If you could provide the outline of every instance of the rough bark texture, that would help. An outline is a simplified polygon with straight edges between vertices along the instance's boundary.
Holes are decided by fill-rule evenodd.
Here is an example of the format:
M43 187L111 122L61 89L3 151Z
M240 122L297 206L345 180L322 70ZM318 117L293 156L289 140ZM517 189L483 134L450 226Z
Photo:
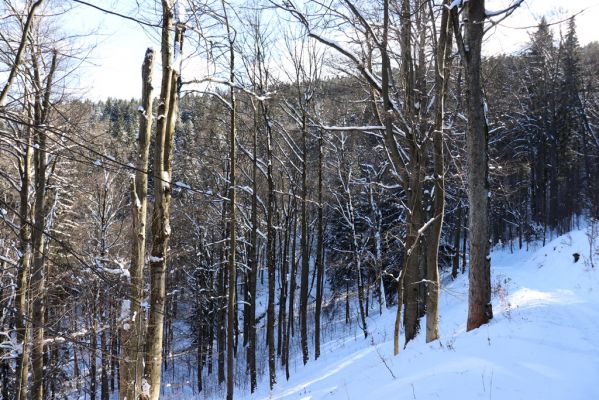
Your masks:
M481 79L481 51L484 28L485 11L484 0L472 0L467 3L466 37L464 39L468 128L466 140L468 159L468 169L467 173L469 208L470 260L469 281L469 296L467 330L472 330L486 323L492 318L490 273L489 212L488 151L488 130L485 113Z
M410 181L410 188L413 193L410 193L409 208L410 212L407 229L405 262L403 268L404 273L403 280L404 306L405 308L403 321L405 340L405 344L416 337L420 329L419 312L419 308L420 296L418 283L419 279L419 258L421 251L421 247L419 230L422 225L422 184L424 176L424 171L421 167L411 172ZM420 165L421 162L415 160L415 165Z
M172 166L172 154L175 125L177 113L177 93L178 73L176 68L172 65L171 32L173 28L173 12L170 2L164 0L162 4L163 14L163 23L161 49L162 57L162 81L156 133L154 161L154 197L155 201L152 218L152 235L153 239L150 262L150 308L147 335L147 346L148 350L145 361L144 384L149 390L144 390L151 400L158 400L160 393L166 282L166 260L168 249L168 242L171 234L170 221L170 213ZM177 25L175 32L175 45L181 52L182 40L182 29Z
M152 106L153 100L152 73L154 57L153 49L147 49L142 69L142 104L143 110L140 111L140 123L138 139L138 153L136 163L136 172L131 182L132 208L132 242L130 272L131 281L129 318L123 325L121 336L121 343L122 353L120 369L120 399L137 399L141 391L141 383L143 368L143 354L144 318L145 312L141 306L144 296L144 275L146 236L147 196L148 177L146 172L148 169L150 140L152 127Z
M45 298L44 259L44 241L43 234L45 227L45 215L44 208L46 196L46 146L45 133L38 133L37 147L34 152L35 160L35 211L34 228L32 236L33 248L33 268L31 278L31 296L33 301L32 312L32 318L34 322L33 332L32 365L33 380L32 395L33 400L43 400L44 356L44 334Z
M35 95L34 115L35 135L34 157L35 169L35 192L34 219L32 237L33 264L31 282L32 316L33 323L32 354L32 400L43 400L44 396L44 343L44 327L46 311L45 300L46 291L45 284L45 244L44 236L46 224L46 197L47 171L46 132L43 126L46 122L49 108L53 77L56 67L57 55L54 51L49 72L46 78L46 85L43 94L41 89ZM35 81L38 88L42 88L42 80L39 73L40 69L35 55L32 60Z
M408 129L406 136L410 159L408 169L408 176L403 182L407 185L408 199L408 214L403 280L404 305L405 309L403 321L405 340L405 345L416 336L420 329L419 312L420 307L419 258L421 254L420 237L419 231L422 225L422 201L423 197L422 188L424 175L422 146L418 141L418 121L419 111L416 105L416 82L413 57L412 56L412 25L411 21L413 10L409 0L404 0L402 4L401 15L402 22L400 44L403 59L401 73L405 94L404 112L407 119L412 121L413 128Z
M21 254L17 279L17 287L15 303L17 311L15 324L18 343L22 343L22 351L18 356L16 362L16 378L15 387L16 391L15 396L16 400L26 400L27 396L29 367L29 330L30 332L29 298L28 294L30 274L31 246L31 230L27 220L29 213L29 188L31 181L31 168L33 149L31 145L31 128L27 128L26 148L23 156L21 168L20 206L19 211L20 217L19 246L19 250Z

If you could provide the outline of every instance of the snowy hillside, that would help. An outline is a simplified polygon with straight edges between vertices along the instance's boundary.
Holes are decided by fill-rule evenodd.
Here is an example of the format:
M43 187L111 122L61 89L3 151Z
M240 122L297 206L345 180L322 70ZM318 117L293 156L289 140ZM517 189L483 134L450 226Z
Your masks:
M441 340L426 345L422 334L396 357L392 356L395 309L391 309L381 316L372 317L369 324L373 335L365 340L359 334L324 344L322 357L317 361L311 360L306 368L298 366L288 382L281 377L273 392L269 394L267 381L261 383L257 394L246 399L498 399L599 399L599 353L599 273L589 265L589 242L585 232L581 230L559 237L541 248L511 252L505 249L494 251L492 258L494 318L490 324L469 333L465 332L467 305L467 278L463 276L444 285L441 302ZM573 253L580 253L580 259L575 264Z

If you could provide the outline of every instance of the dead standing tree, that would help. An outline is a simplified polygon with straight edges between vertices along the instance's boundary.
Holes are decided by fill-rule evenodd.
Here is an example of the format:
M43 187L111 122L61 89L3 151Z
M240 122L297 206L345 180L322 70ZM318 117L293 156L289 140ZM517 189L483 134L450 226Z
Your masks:
M166 280L166 258L168 254L168 241L171 234L170 216L172 164L175 126L177 117L179 76L182 53L184 30L178 2L163 0L162 5L163 22L161 40L162 70L161 90L159 99L153 169L154 181L154 205L152 217L152 247L150 261L150 307L146 342L148 350L146 354L144 376L142 384L143 394L154 400L159 399L160 391Z
M144 295L144 273L146 246L147 195L149 150L153 116L152 111L153 97L152 76L154 53L153 49L147 49L142 69L142 105L139 110L140 116L140 126L137 140L138 144L138 152L135 166L137 171L131 177L132 219L132 242L130 271L130 299L125 301L129 306L128 315L128 319L123 326L121 334L121 343L122 353L120 369L120 399L137 399L141 389L141 377L143 370L143 354L144 318L145 312L142 307Z

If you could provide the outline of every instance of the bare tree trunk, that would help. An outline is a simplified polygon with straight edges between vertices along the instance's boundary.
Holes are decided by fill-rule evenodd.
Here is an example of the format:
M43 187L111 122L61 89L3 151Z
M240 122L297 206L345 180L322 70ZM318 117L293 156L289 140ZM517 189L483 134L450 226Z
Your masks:
M119 369L118 365L119 359L118 355L119 353L118 342L119 344L117 317L116 313L117 305L111 302L110 313L110 382L110 388L111 392L115 392L118 386L117 382L119 378Z
M410 0L403 0L401 14L402 24L401 33L401 52L403 59L401 72L404 83L406 100L404 107L406 116L413 126L407 134L410 159L409 164L409 176L406 180L409 197L407 230L403 280L404 303L405 309L403 320L405 339L405 344L414 339L420 329L420 308L419 257L422 251L421 228L423 223L422 206L423 199L422 186L424 175L424 156L423 145L419 139L417 131L422 129L420 122L420 108L415 105L422 94L422 67L416 70L412 56L412 39L413 34L411 18L415 12L418 24L421 12L419 8L412 9ZM422 60L422 45L420 49L419 55Z
M275 232L273 222L275 207L273 169L272 131L267 120L266 128L267 130L267 173L268 189L267 212L267 256L266 254L268 273L268 296L267 319L267 343L268 351L269 381L271 390L276 382L276 362L274 333L275 319L275 258Z
M221 221L222 229L222 239L223 245L220 250L217 276L218 292L218 307L216 324L217 336L217 377L219 385L225 381L225 357L226 335L225 325L226 323L226 303L225 299L226 295L226 270L223 266L226 252L224 246L227 239L227 211L226 202L223 200L222 207ZM222 196L226 199L227 193L227 187L224 187ZM228 172L226 164L223 172L226 177Z
M282 344L284 339L286 324L285 325L286 317L287 289L288 289L287 278L287 270L288 262L287 264L289 239L289 229L281 230L279 235L280 253L280 285L279 306L277 330L277 344L276 348L278 356L281 356L282 348ZM283 224L288 225L289 219L289 215L285 215L285 206L283 205L283 209L278 225L283 226ZM283 217L285 220L283 223Z
M230 153L229 204L229 247L228 274L227 337L227 400L232 400L234 393L234 333L236 298L236 187L236 129L236 101L235 90L232 85L230 88ZM226 27L229 38L229 50L230 58L229 62L230 74L229 78L231 83L235 83L235 64L234 41L232 36L224 2L223 3L223 9L225 17Z
M16 362L16 379L15 383L16 395L16 400L26 400L27 396L29 367L29 334L30 330L29 297L28 293L30 274L31 246L31 230L27 220L29 213L29 189L31 178L31 168L33 148L31 145L31 128L26 128L27 136L25 153L22 160L21 171L20 205L19 212L20 213L19 250L21 254L17 280L17 286L15 303L17 308L16 325L17 343L21 343L22 351L18 356Z
M367 326L364 296L364 289L361 257L359 253L358 234L356 230L355 211L354 213L353 199L350 186L351 185L350 180L351 172L347 180L347 185L345 189L347 197L347 213L349 214L347 219L350 225L352 254L353 256L353 263L356 269L357 277L357 286L358 308L359 308L361 328L365 338L368 336L368 330Z
M457 214L455 222L454 233L454 245L453 245L455 253L452 260L452 278L454 279L457 277L459 269L460 253L460 235L462 228L462 206L461 201L458 201Z
M286 379L289 380L289 361L290 339L293 334L294 320L294 310L295 296L297 267L296 260L297 216L297 210L295 197L295 193L292 192L293 199L292 204L293 213L292 234L293 236L291 248L290 269L289 294L288 325L284 343L283 358L286 374Z
M466 88L468 123L467 140L468 168L469 228L470 246L469 301L467 329L472 330L488 322L492 317L490 273L489 196L488 167L488 130L485 113L481 79L481 51L484 28L485 11L484 0L471 0L466 5L467 19L465 23L466 35L463 48L466 73Z
M445 208L444 154L443 148L444 140L443 136L444 106L447 85L449 78L449 69L448 65L451 52L451 26L448 7L443 6L440 29L436 52L435 85L435 96L436 102L434 131L433 135L434 179L433 221L430 227L430 234L427 249L427 268L426 325L426 341L430 342L439 338L438 325L439 314L438 309L440 283L438 255ZM443 3L448 5L448 0Z
M120 399L137 399L141 391L141 384L143 368L143 354L144 318L145 312L141 306L144 296L144 275L146 234L147 200L148 168L150 139L152 127L152 106L153 100L152 73L154 57L153 49L149 48L146 52L142 70L142 106L138 139L138 153L136 163L136 172L131 183L132 209L132 242L130 272L131 281L129 318L123 325L121 333L121 346L123 353L120 370Z
M461 270L462 274L464 274L466 269L466 262L467 248L468 234L465 222L463 227L462 242L462 266Z
M419 256L421 249L419 230L422 225L422 191L421 182L423 182L424 174L423 168L419 166L420 167L412 171L409 186L411 190L409 206L410 213L407 230L406 249L403 278L403 286L405 311L403 320L405 339L405 344L415 338L420 328L418 308L419 297L418 274L418 270ZM420 161L415 160L414 164L419 165Z
M307 325L308 288L309 282L309 247L308 236L307 197L307 136L308 134L306 110L302 110L302 152L303 156L302 169L302 191L301 214L301 240L300 244L302 264L301 263L300 288L300 335L303 360L304 365L308 362L309 358L308 346Z
M316 294L315 317L315 360L320 357L321 309L323 300L324 280L324 246L323 206L323 133L320 129L318 143L319 159L318 182L318 198L317 237L316 260Z
M90 400L96 400L97 384L97 304L96 306L98 297L97 295L98 289L97 284L94 283L94 295L92 301L93 303L91 307L92 309L91 318L90 325L91 323L90 342L89 372L90 388Z
M253 115L255 119L253 136L252 185L252 191L251 220L252 225L250 251L249 256L248 287L249 302L248 321L248 337L249 343L247 357L248 367L250 374L250 389L252 394L257 389L256 358L256 296L258 257L258 226L257 203L257 192L258 188L257 179L258 168L257 161L257 141L258 135L257 116Z
M154 196L155 200L152 218L152 235L153 241L150 262L150 308L147 335L148 350L145 362L144 379L148 389L144 394L149 395L149 400L158 400L160 393L163 335L165 304L166 278L166 259L168 251L168 242L171 233L170 220L170 211L172 168L172 157L174 133L177 114L178 78L177 66L172 64L171 33L173 26L173 5L167 0L162 0L163 20L161 49L162 57L162 79L156 138L156 145L154 157ZM178 52L182 51L183 32L181 27L177 24L175 28L174 49Z
M109 356L107 340L106 317L106 297L103 289L101 289L100 299L99 304L102 309L97 318L102 322L102 328L100 336L101 365L100 384L100 400L108 400L109 396L108 371L109 363Z
M46 78L46 84L44 92L40 93L42 86L37 58L32 56L32 64L34 72L34 77L38 91L35 95L34 115L36 142L34 147L35 177L35 199L34 220L32 236L33 266L31 281L32 317L34 323L32 343L32 376L33 380L32 389L32 400L43 400L44 358L44 350L45 298L46 293L45 282L45 252L44 238L46 215L47 154L46 141L46 133L42 125L45 124L48 111L52 86L53 76L56 69L57 54L54 50L49 72Z

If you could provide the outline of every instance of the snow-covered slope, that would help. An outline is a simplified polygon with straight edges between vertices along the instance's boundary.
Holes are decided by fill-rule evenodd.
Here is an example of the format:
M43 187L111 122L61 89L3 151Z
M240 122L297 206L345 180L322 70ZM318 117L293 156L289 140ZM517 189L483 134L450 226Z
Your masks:
M395 310L391 309L381 316L372 317L369 322L371 333L368 339L355 335L324 344L321 358L295 370L287 383L281 375L274 391L268 392L268 382L260 382L258 393L244 398L252 399L464 399L599 399L599 272L590 267L588 239L583 229L558 238L541 248L511 253L507 250L494 251L492 258L493 305L495 316L491 323L471 332L465 332L467 308L467 278L463 276L443 286L440 313L441 340L426 345L422 334L395 358L392 345ZM576 264L572 253L580 253L580 259ZM235 398L243 398L240 392Z

